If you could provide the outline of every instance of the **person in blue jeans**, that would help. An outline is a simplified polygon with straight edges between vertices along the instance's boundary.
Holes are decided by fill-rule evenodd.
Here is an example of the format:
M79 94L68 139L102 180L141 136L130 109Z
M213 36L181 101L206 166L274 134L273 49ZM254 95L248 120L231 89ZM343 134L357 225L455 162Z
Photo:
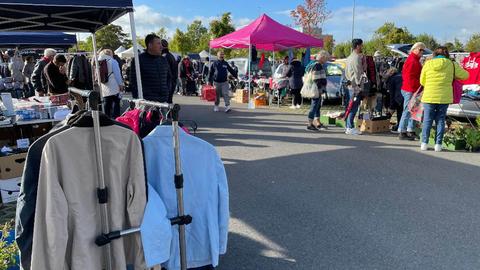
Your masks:
M361 132L356 129L354 124L354 120L361 102L362 93L364 86L364 76L366 68L364 59L363 50L363 41L360 39L354 39L352 42L352 52L346 61L345 77L348 82L348 86L350 101L347 108L346 115L346 120L347 120L345 133L348 135L361 135Z
M307 66L306 70L313 73L313 79L317 86L318 90L318 98L312 98L311 104L310 111L308 115L308 124L307 129L313 131L326 130L326 128L320 121L320 112L322 99L321 97L322 93L326 90L327 81L325 68L323 66L330 58L329 53L323 50L318 53L316 57L316 61L312 63Z
M420 85L420 75L422 71L422 65L420 61L422 57L426 47L424 43L418 42L412 46L410 54L407 59L403 67L402 72L402 84L401 93L404 99L404 103L402 116L399 125L398 123L399 140L415 140L416 136L414 131L415 125L415 121L411 117L410 111L408 109L408 105L414 93L419 89Z
M430 136L431 129L435 120L436 127L435 144L437 146L436 151L441 151L441 147L445 130L446 115L449 104L436 104L424 103L424 114L422 134L422 143L424 147L428 144Z
M467 80L470 74L457 63L451 60L447 47L438 47L433 54L433 59L426 62L421 73L420 82L424 87L424 91L422 97L422 101L424 108L424 118L423 122L421 150L424 151L428 150L428 146L431 128L434 120L436 125L435 148L436 153L442 151L442 144L445 128L445 122L448 106L453 103L453 91L452 82L455 80Z
M349 135L360 135L360 132L355 129L355 125L354 121L359 108L362 100L361 93L354 94L356 92L352 89L354 88L349 88L349 95L352 99L352 105L349 111L346 121L346 131L350 131ZM348 111L348 106L347 109Z

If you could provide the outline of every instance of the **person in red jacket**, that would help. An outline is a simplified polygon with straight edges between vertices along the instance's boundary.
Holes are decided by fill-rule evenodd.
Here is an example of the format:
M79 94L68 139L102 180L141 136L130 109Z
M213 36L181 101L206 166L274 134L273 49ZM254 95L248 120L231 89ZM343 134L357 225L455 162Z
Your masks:
M411 117L410 113L408 109L408 105L413 95L418 89L420 86L420 77L422 69L422 65L420 61L422 57L426 47L424 43L418 42L412 46L411 52L406 61L403 67L402 73L402 77L403 81L401 93L404 98L404 102L403 106L404 108L400 122L398 125L399 139L402 140L415 140L416 136L414 130L415 122Z

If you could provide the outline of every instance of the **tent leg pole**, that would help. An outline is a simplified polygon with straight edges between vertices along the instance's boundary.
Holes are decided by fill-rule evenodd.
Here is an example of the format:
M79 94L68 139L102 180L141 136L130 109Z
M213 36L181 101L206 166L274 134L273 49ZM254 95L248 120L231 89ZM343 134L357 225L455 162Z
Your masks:
M131 31L132 39L133 43L134 55L135 70L137 82L138 96L139 99L143 99L143 91L141 77L141 72L140 67L138 50L135 23L134 14L135 13L131 12L129 14Z
M250 95L251 89L251 83L252 79L251 72L252 51L252 46L250 43L249 47L249 51L248 68L248 107L249 109L253 109L254 107L251 100L251 93Z
M93 45L94 61L95 65L94 69L96 80L98 90L100 94L102 107L102 112L104 112L103 100L104 100L103 94L101 90L100 72L99 68L98 55L97 46L96 37L95 33L92 33L92 41ZM94 81L94 89L95 87L95 79ZM96 110L99 108L92 108Z

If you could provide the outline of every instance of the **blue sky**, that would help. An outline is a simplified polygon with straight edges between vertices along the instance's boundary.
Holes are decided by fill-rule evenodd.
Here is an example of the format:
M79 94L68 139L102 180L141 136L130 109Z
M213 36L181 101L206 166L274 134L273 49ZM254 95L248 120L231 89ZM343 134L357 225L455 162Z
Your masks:
M399 26L407 26L414 34L427 33L433 34L441 41L453 40L456 36L464 41L472 34L480 31L477 23L480 17L480 0L395 0L374 1L370 0L356 0L357 4L355 36L366 39L370 38L375 30L386 21L394 22ZM284 24L293 25L293 21L288 15L288 11L293 9L299 4L304 0L182 0L135 0L137 32L142 35L157 30L162 26L167 28L169 33L173 33L176 28L185 29L187 24L196 19L201 19L206 25L211 20L216 18L225 12L231 12L236 27L242 27L264 13ZM326 7L333 12L331 17L324 25L324 32L332 34L337 42L349 40L351 33L353 0L329 0ZM128 29L128 18L120 18L116 23Z

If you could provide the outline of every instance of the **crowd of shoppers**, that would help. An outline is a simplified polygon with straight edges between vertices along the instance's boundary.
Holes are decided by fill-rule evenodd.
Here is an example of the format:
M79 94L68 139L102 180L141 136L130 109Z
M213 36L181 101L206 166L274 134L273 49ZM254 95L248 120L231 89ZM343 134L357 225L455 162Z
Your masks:
M397 129L400 140L416 140L418 134L414 132L418 124L413 120L409 106L417 92L423 91L421 98L424 110L423 115L421 141L421 150L427 150L431 127L435 124L436 130L434 151L441 151L445 127L445 120L448 107L453 101L452 81L457 80L466 80L469 74L457 63L451 59L447 47L438 47L430 59L425 59L424 54L426 47L425 43L417 42L412 46L409 56L400 68L389 66L381 62L382 55L377 51L373 58L377 72L375 84L377 89L387 88L388 98L385 103L382 98L377 107L387 106L390 114L397 113ZM218 60L204 63L191 60L189 56L177 58L169 51L168 42L153 34L148 34L145 40L147 49L139 55L139 62L144 99L172 104L175 91L180 86L182 94L198 93L197 79L215 87L217 93L213 111L219 111L220 101L223 97L226 112L231 112L229 76L238 77L238 69L234 62L228 63L223 52L218 52ZM2 55L3 61L7 55L10 66L10 75L21 76L27 90L26 96L38 95L38 96L63 94L68 92L68 86L75 82L67 75L67 60L65 56L57 53L54 49L46 49L42 58L35 63L34 57L18 58L22 62L14 63L15 53ZM319 93L311 101L307 129L311 131L326 130L320 119L320 112L322 104L322 93L326 92L327 80L325 65L331 56L325 51L320 51L312 62L305 66L299 59L286 56L274 73L274 78L285 83L285 87L290 89L293 99L291 109L300 109L302 102L301 92L306 74L310 72ZM352 52L346 60L345 77L347 91L344 93L347 106L345 111L346 135L362 135L355 125L355 119L362 101L370 94L366 88L371 87L372 79L368 74L368 60L363 51L363 41L355 38L352 42ZM125 89L124 77L129 83L129 88L134 98L138 98L137 80L135 61L131 60L126 64L108 48L100 52L99 61L106 60L109 79L99 84L104 100L105 113L113 118L120 115L121 94ZM127 76L122 77L122 70L127 70Z

